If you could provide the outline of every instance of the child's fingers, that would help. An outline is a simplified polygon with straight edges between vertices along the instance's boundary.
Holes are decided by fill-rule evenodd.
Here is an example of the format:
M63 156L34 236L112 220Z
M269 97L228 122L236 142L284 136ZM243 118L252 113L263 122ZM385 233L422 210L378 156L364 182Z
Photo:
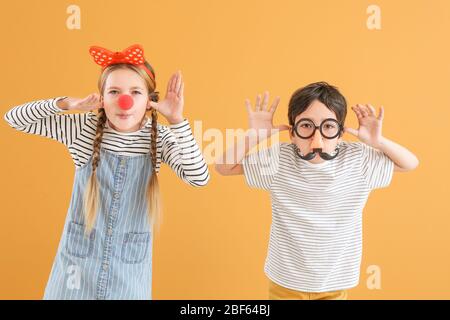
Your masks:
M361 113L363 117L368 117L369 113L368 112L367 106L363 105L360 105L360 107Z
M383 120L384 116L384 107L382 106L381 105L378 117L378 120Z
M255 109L255 111L259 111L261 110L260 105L261 100L261 96L259 93L256 98Z
M275 113L276 110L280 100L280 97L277 96L272 103L271 108L270 106L269 112L274 113Z
M356 104L355 109L358 110L359 118L364 118L364 113L363 115L362 109L360 104Z
M359 109L362 116L363 117L367 117L368 115L366 108L364 105L358 104Z
M82 106L89 103L90 96L88 96L82 99L78 102L80 106L81 105Z
M182 77L182 76L180 71L177 71L176 76L175 90L174 90L177 94L177 96L181 87Z
M88 95L88 96L80 100L79 100L78 104L82 106L82 105L87 104L88 104L91 97L91 95Z
M94 109L99 108L101 105L101 99L99 94L93 94L93 99L92 104Z
M269 97L269 95L268 91L265 91L264 94L262 102L261 109L262 111L266 111L267 109Z
M97 98L95 95L96 94L92 94L90 97L90 99L89 103L93 103L92 104L96 103L98 99Z
M370 117L371 116L376 116L376 112L374 107L370 104L367 104L368 109Z
M93 110L100 107L100 96L97 94L93 93L91 94L81 101L80 100L80 104L85 107L81 107L86 109Z
M92 109L94 109L98 107L98 100L96 96L95 95L91 95L90 100L88 102L88 106Z
M175 74L173 74L169 80L169 82L167 86L167 90L166 94L168 94L168 93L173 91L175 76Z
M358 107L359 106L353 106L352 109L355 113L358 119L358 120L363 118L363 117Z
M252 109L251 104L249 99L245 99L245 103L247 111L249 115L252 113Z
M184 83L182 80L181 85L179 92L178 97L181 98L184 96Z
M171 84L172 78L174 76L171 76L168 81L166 89L166 97L167 95L170 91Z
M178 72L176 72L173 76L172 84L171 88L171 92L176 92L176 88L178 76Z

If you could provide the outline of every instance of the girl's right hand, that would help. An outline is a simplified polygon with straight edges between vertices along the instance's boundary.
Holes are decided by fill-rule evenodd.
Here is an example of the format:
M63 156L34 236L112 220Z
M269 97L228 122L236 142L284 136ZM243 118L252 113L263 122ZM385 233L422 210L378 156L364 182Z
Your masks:
M273 117L279 102L281 98L276 97L269 109L268 106L269 94L266 90L261 104L261 96L259 93L256 98L255 111L254 111L249 99L244 100L246 104L249 120L249 127L253 134L257 134L260 139L264 138L268 138L278 131L289 130L291 126L285 125L281 125L273 126Z
M60 109L67 110L86 111L90 111L101 107L101 101L99 93L93 93L84 98L79 98L67 97L63 99L57 101L57 105Z

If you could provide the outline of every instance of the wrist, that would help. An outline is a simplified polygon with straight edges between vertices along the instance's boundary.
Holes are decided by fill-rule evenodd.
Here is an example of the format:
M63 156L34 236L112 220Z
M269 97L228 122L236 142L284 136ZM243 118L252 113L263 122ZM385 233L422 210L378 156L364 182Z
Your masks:
M182 115L181 117L171 118L167 118L167 122L168 121L170 125L175 125L179 124L185 120L185 119Z
M381 137L380 137L379 141L371 147L381 150L382 150L385 145L387 140L385 139L387 138Z
M63 98L59 99L56 102L56 106L61 109L64 110L69 110L70 108L70 106L67 100L69 99L66 97Z

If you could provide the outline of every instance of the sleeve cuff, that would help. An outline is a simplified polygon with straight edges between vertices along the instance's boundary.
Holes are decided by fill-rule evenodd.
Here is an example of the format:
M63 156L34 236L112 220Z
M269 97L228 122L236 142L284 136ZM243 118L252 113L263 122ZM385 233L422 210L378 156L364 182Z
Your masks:
M53 111L57 112L61 112L68 111L62 109L57 106L57 102L62 99L67 98L67 96L60 96L62 97L57 97L53 99L52 100L51 105L50 103L50 107Z
M252 157L252 154L247 154L242 160L241 164L242 164L243 171L246 183L248 184L246 185L252 186L254 185L254 181L252 178L251 173L248 166L248 162L250 157ZM250 162L252 161L251 159Z
M176 131L180 129L186 128L184 127L187 125L189 125L189 121L185 118L184 120L179 123L175 124L170 124L169 127L171 130ZM184 130L180 130L182 131Z
M192 133L189 122L186 118L183 121L177 124L175 124L169 125L169 127L172 132L175 136L178 142L183 142L188 141L191 139Z

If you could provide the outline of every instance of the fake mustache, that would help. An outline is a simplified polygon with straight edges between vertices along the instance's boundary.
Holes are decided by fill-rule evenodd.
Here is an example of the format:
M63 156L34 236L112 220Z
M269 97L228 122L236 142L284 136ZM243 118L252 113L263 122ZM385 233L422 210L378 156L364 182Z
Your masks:
M336 158L339 153L339 148L336 148L335 152L332 154L328 154L330 153L323 152L321 148L315 148L309 153L305 155L302 155L302 154L298 148L297 147L297 152L300 158L301 158L304 160L312 160L315 156L317 153L322 159L327 160L331 160L335 158Z

